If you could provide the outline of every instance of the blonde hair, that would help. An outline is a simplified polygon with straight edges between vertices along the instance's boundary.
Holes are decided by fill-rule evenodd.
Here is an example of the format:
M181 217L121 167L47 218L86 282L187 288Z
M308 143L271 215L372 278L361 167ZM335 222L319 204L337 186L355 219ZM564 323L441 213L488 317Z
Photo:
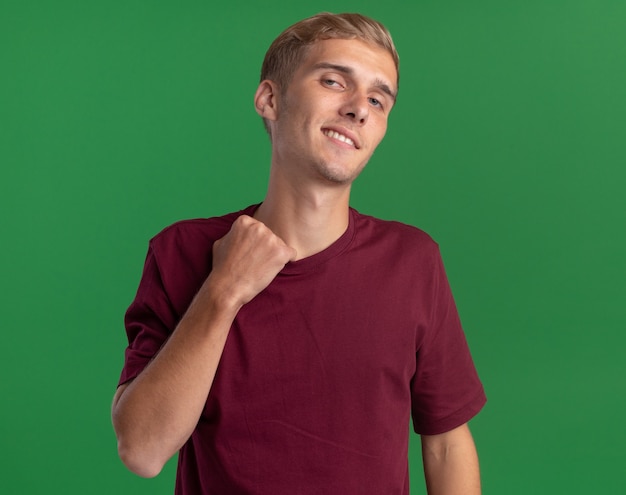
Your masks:
M323 12L295 23L282 32L273 42L266 53L261 70L260 81L270 79L277 84L281 92L285 91L294 73L300 65L310 46L318 40L333 39L357 39L374 44L388 51L392 58L396 67L397 79L399 83L399 57L389 31L379 22L361 14L353 13L332 14L327 12ZM269 131L267 123L264 119L265 128Z

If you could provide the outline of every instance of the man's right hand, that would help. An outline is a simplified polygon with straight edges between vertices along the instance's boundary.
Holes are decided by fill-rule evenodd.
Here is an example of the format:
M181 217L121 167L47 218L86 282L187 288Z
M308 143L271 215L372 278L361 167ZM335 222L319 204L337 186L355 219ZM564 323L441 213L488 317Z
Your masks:
M230 231L225 236L214 243L213 250L213 268L207 282L224 297L239 308L250 301L259 293L266 288L287 263L295 259L297 255L296 250L290 247L261 222L247 215L242 215L233 224Z

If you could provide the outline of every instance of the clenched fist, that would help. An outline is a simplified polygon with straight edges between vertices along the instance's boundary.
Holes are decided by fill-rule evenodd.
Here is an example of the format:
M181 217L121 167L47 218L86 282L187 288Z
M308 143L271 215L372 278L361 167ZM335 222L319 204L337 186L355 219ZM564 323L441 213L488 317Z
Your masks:
M247 303L268 286L285 265L296 258L296 250L286 244L267 227L262 223L246 215L241 215L233 224L227 235L215 242L213 248L213 267L209 278L213 287L217 289L234 304L239 307Z

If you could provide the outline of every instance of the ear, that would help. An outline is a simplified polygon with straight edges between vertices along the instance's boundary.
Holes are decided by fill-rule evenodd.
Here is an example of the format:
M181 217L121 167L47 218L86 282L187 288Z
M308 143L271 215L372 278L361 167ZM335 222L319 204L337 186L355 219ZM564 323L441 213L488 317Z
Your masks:
M263 80L260 84L255 93L254 102L255 108L258 114L265 119L272 120L276 120L278 113L278 87L272 80Z

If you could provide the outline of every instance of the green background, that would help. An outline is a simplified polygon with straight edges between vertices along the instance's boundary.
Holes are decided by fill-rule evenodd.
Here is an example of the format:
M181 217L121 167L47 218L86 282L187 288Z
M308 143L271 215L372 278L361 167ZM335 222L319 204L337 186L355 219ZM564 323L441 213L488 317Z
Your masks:
M481 458L484 494L557 494L626 493L625 457L626 241L626 4L623 0L417 1L219 2L2 0L0 4L1 330L0 492L10 494L172 493L175 466L171 462L157 479L145 480L130 474L117 458L109 411L126 344L121 318L136 289L149 237L177 219L223 214L263 199L269 162L269 143L251 103L262 58L272 39L286 26L318 11L360 11L383 21L392 31L401 56L401 91L386 138L353 190L353 206L363 212L420 226L439 242L475 360L490 400L472 425ZM413 493L424 493L418 444L413 437L411 467Z

